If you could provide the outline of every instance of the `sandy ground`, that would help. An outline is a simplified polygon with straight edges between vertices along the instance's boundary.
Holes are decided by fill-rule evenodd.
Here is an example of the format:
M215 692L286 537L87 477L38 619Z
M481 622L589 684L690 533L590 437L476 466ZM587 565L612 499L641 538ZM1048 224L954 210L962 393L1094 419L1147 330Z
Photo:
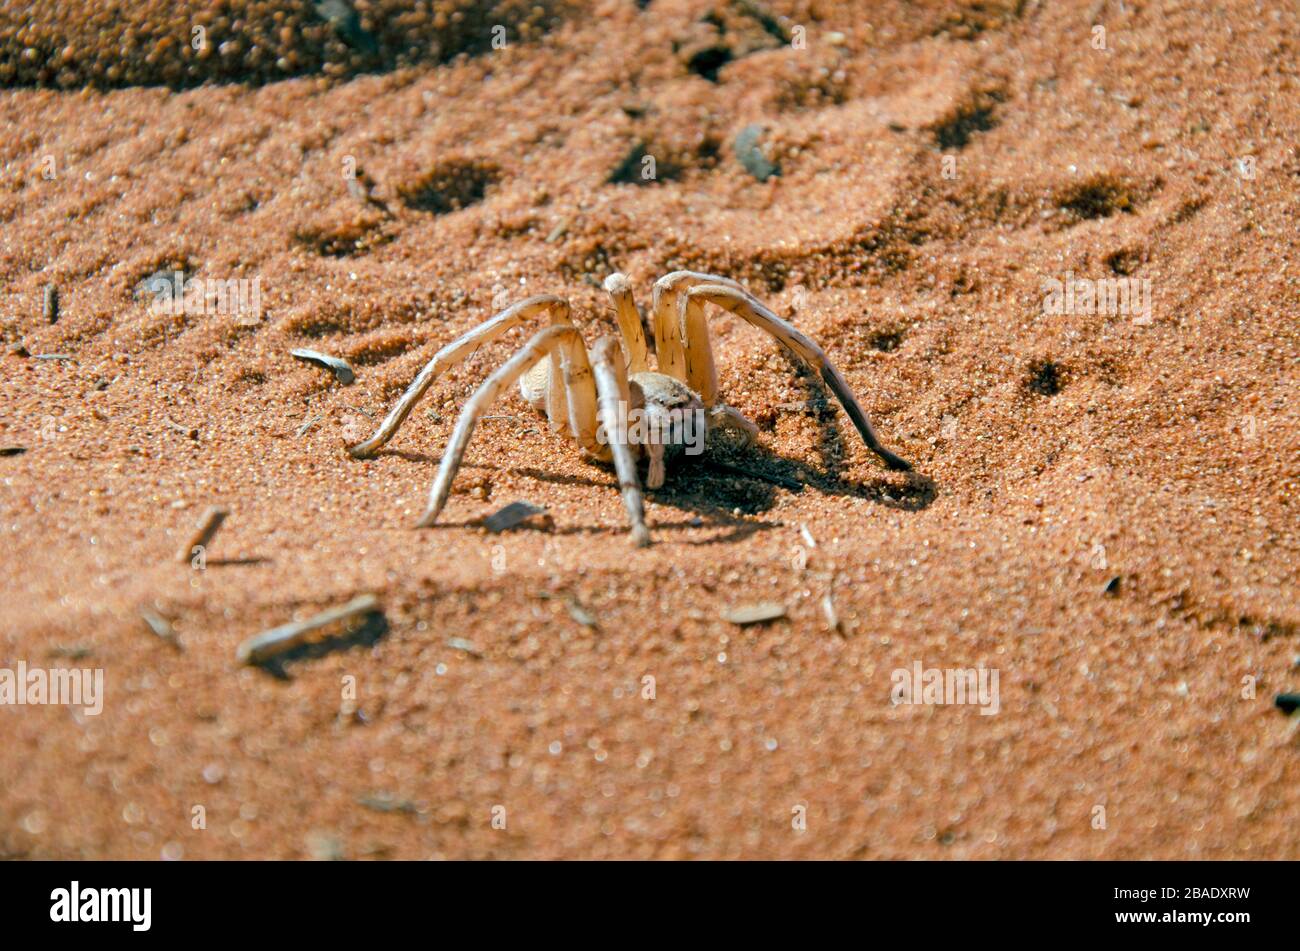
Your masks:
M0 447L27 450L0 456L0 666L101 668L106 682L102 714L59 705L0 709L0 854L10 857L1297 858L1300 738L1273 696L1300 688L1297 196L1300 192L1296 15L1286 4L1152 2L887 4L599 0L536 8L499 50L450 3L403 21L399 3L360 4L352 42L277 3L239 3L211 28L216 61L185 52L190 4L95 5L132 21L64 12L24 25L16 2L0 14L0 277ZM487 346L437 384L387 449L367 463L346 456L440 345L494 313L493 303L547 291L569 296L589 342L615 326L599 282L622 269L646 305L654 278L684 266L735 277L825 346L910 474L884 470L822 388L755 330L720 316L713 325L723 392L762 428L757 448L719 455L753 478L686 461L647 502L653 547L631 549L613 474L553 437L513 392L479 427L440 527L412 529L460 405L523 336ZM279 677L234 659L246 636L370 591L382 600L387 628L353 646L294 658ZM260 282L261 313L158 314L137 285L159 269ZM915 665L998 670L1000 707L893 704L892 671ZM1070 278L1149 281L1149 313L1045 313L1044 282ZM175 559L202 511L215 503L232 510L200 569ZM550 521L491 536L477 520L518 498L547 506ZM752 124L777 175L760 182L736 157L734 138ZM352 386L288 355L297 346L338 354L357 368ZM785 619L739 628L721 613L757 601L783 604ZM179 648L150 633L142 609L171 622ZM59 287L58 322L43 315L45 285Z

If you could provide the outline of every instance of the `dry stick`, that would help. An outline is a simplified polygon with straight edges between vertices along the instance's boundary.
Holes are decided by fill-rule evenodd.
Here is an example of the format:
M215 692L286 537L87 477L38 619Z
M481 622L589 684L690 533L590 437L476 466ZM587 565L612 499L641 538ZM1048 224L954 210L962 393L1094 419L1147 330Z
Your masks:
M840 619L834 603L834 590L835 578L833 573L827 585L827 590L822 600L821 605L828 627L832 632L843 634Z
M309 415L305 421L298 429L296 433L297 437L302 437L315 423L321 419L321 416L317 415Z
M143 608L140 612L141 617L155 635L179 650L184 649L170 623L160 615L148 608Z
M817 542L805 523L800 523L800 532L803 539L810 548L818 548Z
M355 617L379 611L379 599L371 593L357 597L343 606L327 610L303 621L285 624L248 639L238 646L236 656L241 663L250 664L262 663L276 655L292 649L307 640L312 633L326 626Z
M43 308L44 316L47 322L51 324L57 322L59 315L59 294L57 286L53 284L47 284L44 289Z
M190 541L178 554L178 560L182 562L189 562L196 547L205 548L220 528L225 519L229 514L229 510L218 506L212 506L206 510L203 517Z

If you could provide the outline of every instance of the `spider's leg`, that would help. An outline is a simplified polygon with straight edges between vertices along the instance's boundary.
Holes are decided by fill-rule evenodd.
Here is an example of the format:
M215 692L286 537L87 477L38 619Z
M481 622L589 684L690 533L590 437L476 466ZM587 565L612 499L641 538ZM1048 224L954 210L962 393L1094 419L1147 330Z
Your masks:
M477 421L500 394L539 361L558 352L562 361L564 381L568 399L569 426L581 445L594 451L599 449L596 433L596 394L591 368L581 336L573 325L562 324L549 327L537 333L512 357L485 380L465 405L449 442L430 490L427 506L416 527L427 527L434 524L448 497L452 483Z
M730 430L739 434L746 445L757 441L758 427L737 410L719 401L717 374L704 306L700 298L691 296L689 292L678 296L678 323L684 345L685 383L699 394L709 414L710 428Z
M788 351L792 353L810 368L816 370L844 407L867 446L893 470L911 470L911 465L883 446L847 383L817 344L790 324L773 313L745 291L728 286L705 284L687 290L687 298L715 304L728 310L755 326L769 333Z
M619 350L613 337L603 337L591 350L599 401L599 412L607 442L612 453L620 489L630 522L633 542L638 548L650 545L650 537L644 521L644 508L635 459L626 438L624 427L629 414L630 400L627 373L616 356Z
M740 285L724 277L689 271L675 271L661 278L654 284L653 299L653 325L659 371L689 384L685 344L684 327L679 315L679 296L696 285L705 284L742 290ZM702 304L698 302L687 306L703 311ZM701 392L707 405L711 405L705 394ZM716 378L713 385L716 392Z
M641 373L649 370L648 352L642 322L634 301L630 283L623 273L614 273L605 280L604 287L613 300L624 346L628 373Z
M563 299L549 294L526 299L513 305L440 349L418 374L373 435L365 441L349 448L348 452L355 458L368 458L389 441L405 420L417 402L444 371L462 361L481 345L499 336L511 328L531 320L540 314L549 312L554 323L568 323L569 304Z
M737 410L724 404L718 403L708 410L711 428L731 431L739 434L744 445L750 445L758 439L758 427Z

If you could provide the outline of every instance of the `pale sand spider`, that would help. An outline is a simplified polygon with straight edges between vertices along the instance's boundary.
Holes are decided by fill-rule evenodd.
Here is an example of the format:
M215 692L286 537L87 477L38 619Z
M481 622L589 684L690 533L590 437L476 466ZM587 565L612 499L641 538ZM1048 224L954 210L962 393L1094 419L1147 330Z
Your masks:
M652 371L642 324L626 276L615 273L604 282L614 302L624 353L613 336L604 336L588 351L571 319L568 301L552 295L535 296L513 305L441 349L422 369L371 438L348 449L355 458L370 457L391 438L438 375L509 329L547 314L551 325L535 334L511 359L490 375L466 403L441 462L418 527L432 526L443 508L475 424L493 402L516 379L524 399L546 415L553 431L563 431L596 460L614 464L636 546L649 544L637 467L639 459L648 459L646 486L654 490L664 484L666 460L682 451L684 428L673 423L686 411L700 414L707 427L735 430L748 442L757 436L757 426L719 399L717 375L706 323L705 303L723 307L773 336L790 353L817 372L844 407L867 446L892 469L907 470L911 465L883 447L847 384L816 343L762 305L739 284L727 278L679 270L656 281L653 294L653 326L658 372ZM617 423L632 408L649 422L662 421L662 427L641 427L659 434L656 439L637 441L635 429Z

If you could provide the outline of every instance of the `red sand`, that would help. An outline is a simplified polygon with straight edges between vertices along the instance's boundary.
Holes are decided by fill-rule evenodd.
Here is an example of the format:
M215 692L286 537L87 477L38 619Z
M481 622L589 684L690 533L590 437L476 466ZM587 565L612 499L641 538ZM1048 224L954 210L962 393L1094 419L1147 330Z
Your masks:
M48 35L79 50L71 77L3 72L9 81L127 88L11 88L0 97L2 339L26 349L0 358L0 445L28 448L0 459L1 665L103 667L107 696L99 717L58 706L0 709L0 854L12 857L1298 857L1300 739L1272 697L1300 687L1297 361L1297 79L1294 16L1255 3L770 4L796 50L734 2L605 0L557 9L531 40L455 58L390 53L400 36L424 44L431 28L385 20L392 3L361 8L388 52L377 73L325 34L302 40L304 77L168 91L164 52L117 50L99 23L69 14ZM759 447L730 463L807 483L802 492L686 464L648 502L653 548L631 550L613 475L549 436L514 394L479 428L440 528L411 529L460 405L511 345L488 346L438 384L379 459L351 461L341 446L365 435L437 347L494 313L492 299L566 293L592 341L614 327L599 281L616 268L631 275L643 306L655 277L687 265L735 277L824 345L913 476L887 472L767 338L721 317L714 333L724 393L763 428ZM376 644L292 662L287 682L234 661L244 637L367 592L380 595L390 629ZM158 315L133 291L140 279L172 265L211 279L260 278L266 313L251 327L224 315ZM891 704L891 672L914 665L999 669L1001 710ZM1149 279L1152 316L1043 313L1044 280ZM490 537L474 521L520 497L548 506L552 524ZM201 572L173 559L208 504L232 509ZM782 175L761 184L736 161L733 138L752 122ZM304 345L348 358L359 372L351 387L288 355ZM787 619L740 629L719 614L759 600L785 604ZM655 157L660 180L643 186L607 181L635 149ZM146 607L172 621L185 650L163 644L139 619ZM0 29L0 65L22 61L24 40ZM45 284L60 287L59 322L41 317ZM820 605L830 591L843 630L829 631ZM105 41L120 79L94 74Z

